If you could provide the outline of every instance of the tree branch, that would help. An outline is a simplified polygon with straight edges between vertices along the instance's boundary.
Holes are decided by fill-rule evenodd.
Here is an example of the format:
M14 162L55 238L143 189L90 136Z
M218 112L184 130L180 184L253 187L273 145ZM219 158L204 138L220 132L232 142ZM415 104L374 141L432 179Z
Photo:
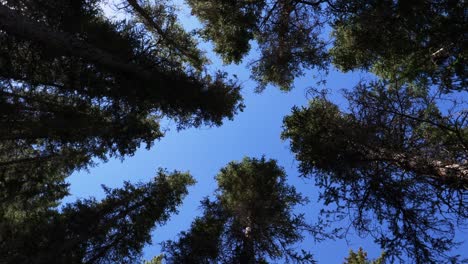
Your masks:
M148 27L155 29L158 34L162 37L164 42L168 43L171 46L176 49L184 56L194 61L200 60L199 59L195 57L195 56L185 49L181 47L169 37L167 35L164 31L152 18L144 9L144 8L140 6L136 0L127 0L128 3L140 17L145 23Z

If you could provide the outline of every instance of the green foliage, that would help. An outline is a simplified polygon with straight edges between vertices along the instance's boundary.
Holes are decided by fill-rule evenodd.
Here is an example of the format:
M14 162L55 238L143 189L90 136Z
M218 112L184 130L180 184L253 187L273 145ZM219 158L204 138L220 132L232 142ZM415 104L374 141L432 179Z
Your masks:
M331 212L324 210L323 217L332 213L340 219L351 215L353 226L363 235L370 233L392 255L408 255L418 263L435 262L450 258L444 254L455 244L453 237L455 227L466 223L466 188L468 184L467 151L468 147L466 101L466 51L464 37L466 18L465 4L461 1L362 1L358 0L312 1L246 1L242 2L193 0L188 3L204 24L203 35L213 41L226 62L238 62L248 53L250 41L256 41L261 55L252 63L252 75L262 89L268 84L274 84L285 90L291 89L294 78L310 67L327 68L329 60L342 71L365 70L375 75L379 80L367 84L362 82L346 94L350 104L350 114L323 98L314 99L307 109L294 108L291 116L285 119L284 139L291 139L291 148L300 162L299 167L304 176L314 177L323 189L322 198L326 205L336 205ZM323 25L328 25L331 30L331 40L324 38ZM249 32L238 38L225 38L239 32Z
M141 250L145 244L151 241L150 232L156 225L164 224L180 204L187 193L187 187L195 182L189 174L176 172L170 173L160 170L152 182L134 185L127 182L121 189L111 189L104 187L107 197L100 201L93 199L85 199L66 205L59 209L51 207L40 210L32 205L7 211L4 206L11 207L12 203L2 203L0 231L0 262L6 263L133 263L140 259ZM60 202L51 198L50 202Z
M126 10L135 16L135 22L144 26L149 32L154 42L161 44L154 52L158 57L162 57L178 63L187 63L198 71L202 70L208 60L197 47L198 44L191 34L186 32L178 22L175 12L175 7L171 6L170 1L154 1L153 5L147 1L127 0L128 6Z
M351 250L350 251L349 255L345 260L344 264L384 264L385 262L385 253L383 253L380 257L375 260L370 261L367 257L367 253L361 248L360 247L357 253L356 253Z
M108 196L101 201L86 199L58 208L59 201L69 193L66 179L73 171L93 166L93 160L132 155L142 144L148 148L164 134L159 125L161 118L174 119L179 129L192 126L219 125L243 109L240 87L223 72L208 74L205 69L206 60L193 34L185 32L177 20L175 9L166 1L125 0L120 4L125 20L109 19L101 10L102 0L3 0L0 6L0 262L13 263L131 263L138 262L143 245L150 241L150 231L155 225L164 223L180 203L193 181L188 174L160 172L152 183L133 185L128 183L118 190L105 189ZM454 98L466 91L465 6L463 1L318 0L314 1L269 1L187 0L193 12L205 26L199 33L206 40L212 40L225 63L239 63L254 45L258 47L260 57L250 65L259 90L272 83L284 90L291 90L295 78L314 68L327 71L330 61L342 71L365 70L377 75L378 81L360 84L346 94L350 110L344 111L325 98L314 98L307 108L294 108L291 116L285 118L283 138L291 140L291 148L300 162L299 168L304 177L314 177L323 191L320 197L332 209L323 211L320 223L329 224L328 220L350 217L352 226L362 235L372 234L392 259L406 255L418 263L456 262L458 258L445 255L456 243L453 238L455 227L464 224L468 218L466 205L468 136L466 102ZM246 159L239 163L229 163L216 178L219 185L214 201L206 199L202 202L203 215L194 221L189 231L181 233L177 242L166 242L167 260L172 263L265 263L269 260L312 262L310 253L297 253L292 246L303 239L300 230L313 228L305 224L303 216L293 214L293 207L305 201L286 181L284 171L273 161ZM350 254L350 259L366 262L365 252ZM322 37L330 28L332 40Z
M142 264L162 264L163 262L164 255L163 257L163 255L159 255L157 256L156 256L152 259L150 261L146 261Z
M67 177L76 170L90 168L96 160L133 155L140 146L151 147L154 141L164 136L158 122L163 118L173 118L180 129L190 126L221 125L224 118L231 118L243 107L238 85L221 72L209 75L202 70L206 61L196 46L196 41L180 27L170 6L162 3L151 5L137 1L127 1L134 6L124 7L127 20L113 20L104 16L100 0L7 0L0 3L0 257L0 263L133 263L139 259L143 246L150 241L150 232L155 225L163 224L181 202L193 180L188 174L160 172L153 182L134 185L127 183L120 189L112 190L106 188L107 197L100 201L84 199L58 209L61 199L68 195Z
M250 42L255 40L260 50L260 58L252 64L252 76L258 83L258 90L263 90L269 83L277 85L284 90L291 89L294 78L303 75L303 70L316 67L321 68L325 66L327 59L325 52L325 42L318 38L319 31L322 26L322 22L318 17L320 10L319 6L311 8L302 2L289 1L278 1L270 2L261 0L247 1L240 1L218 0L214 1L202 0L189 0L188 3L192 9L192 13L196 15L204 25L201 34L205 39L214 41L215 51L221 55L225 63L234 62L238 64L251 48Z
M441 91L460 90L467 90L465 60L467 56L463 40L460 34L464 32L465 14L463 1L441 1L435 2L421 1L348 1L341 8L347 11L336 14L332 23L333 29L334 45L330 52L335 65L345 71L360 69L370 70L383 79L397 80L402 83L416 83L426 85L437 85Z
M351 225L362 235L371 234L390 256L409 256L419 263L436 263L447 258L446 253L457 244L453 239L455 225L464 225L468 212L464 198L468 184L467 151L467 113L463 111L463 104L456 104L444 115L434 105L437 97L415 93L409 88L389 89L386 83L377 82L366 85L362 83L351 92L346 93L350 107L348 113L339 110L337 106L321 96L313 100L308 107L293 109L293 113L284 119L283 139L291 139L291 149L300 163L299 169L303 176L314 178L323 191L320 197L331 209L322 211L322 217L329 220L351 217Z
M206 0L189 0L192 11L203 23L202 36L214 42L216 52L220 53L226 63L240 61L250 50L250 42L255 41L258 46L260 55L252 64L252 75L262 89L269 84L277 85L284 90L292 89L294 78L302 75L303 71L311 68L326 69L330 60L341 70L346 71L362 69L369 70L383 78L418 84L427 88L431 85L438 85L441 91L467 90L465 60L467 56L463 36L466 19L464 1L429 1L351 0L274 1L254 0L250 1ZM331 39L327 38L329 28L332 32Z
M163 250L167 263L217 263L223 253L224 249L222 245L222 237L225 232L224 230L227 218L223 209L217 203L204 199L202 202L203 213L201 217L197 217L193 222L189 231L184 231L179 234L178 241L167 241L163 243Z
M295 251L293 245L302 240L301 230L306 230L309 226L305 223L302 215L296 215L292 212L295 205L306 202L296 191L293 187L286 184L286 176L283 169L279 167L274 160L244 158L241 162L230 162L216 177L218 187L215 200L211 201L207 198L202 202L203 214L193 222L189 231L180 233L178 241L169 241L164 243L164 249L168 263L267 263L266 259L273 260L282 260L288 263L313 263L312 255L304 251L300 253Z
M131 155L143 143L149 148L154 141L163 136L158 123L160 118L167 117L175 119L180 128L205 124L212 125L221 125L223 118L232 118L237 111L242 109L239 87L233 82L226 79L226 74L218 73L213 76L206 75L187 66L189 62L180 54L176 56L168 51L172 46L160 45L152 30L132 21L112 21L104 17L98 7L99 1L42 1L23 1L8 1L0 6L0 104L3 114L0 129L0 140L26 140L25 144L44 151L43 156L59 155L63 156L65 152L82 156L82 164L76 164L77 168L89 162L94 157L105 159L106 155L117 156ZM187 41L178 41L175 36L183 34L168 10L164 11L166 20L154 22L170 25L163 30L172 40L181 43L190 42L187 35L180 36ZM195 67L200 68L203 59L199 59Z
M215 0L217 1L200 0L190 0L186 2L191 6L193 14L199 17L206 26L202 32L202 36L206 39L215 39L215 44L214 51L220 54L226 63L234 62L238 63L250 48L249 42L254 36L255 27L261 10L265 4L263 1L244 1L246 2Z

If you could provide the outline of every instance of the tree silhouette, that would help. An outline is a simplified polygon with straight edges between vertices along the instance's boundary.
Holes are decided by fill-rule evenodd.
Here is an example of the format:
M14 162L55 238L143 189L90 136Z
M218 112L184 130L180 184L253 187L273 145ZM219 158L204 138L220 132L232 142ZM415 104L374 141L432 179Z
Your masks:
M295 77L303 75L305 70L312 68L326 70L330 62L343 71L358 70L368 70L382 78L416 83L420 85L436 85L446 92L452 90L466 90L466 76L464 40L463 35L466 18L464 2L451 0L433 1L347 0L276 0L270 1L188 0L193 12L204 25L201 36L214 42L216 52L220 54L226 62L240 62L251 49L250 41L255 40L260 54L258 58L252 62L252 75L262 89L272 83L287 91L292 88ZM333 37L328 37L330 29Z
M317 97L306 107L293 109L293 113L284 119L283 139L291 139L291 149L300 163L299 170L303 176L313 178L322 189L321 198L326 205L333 205L331 211L324 210L322 215L328 217L333 214L339 219L350 218L350 224L362 235L372 234L389 256L409 255L418 263L434 263L448 259L447 252L457 244L453 239L455 227L464 224L467 218L466 192L468 184L467 151L466 145L468 141L466 114L456 109L444 115L435 107L430 97L416 94L407 86L393 91L381 83L373 83L373 86L361 85L347 95L350 106L350 112L340 111L338 107L323 97Z
M178 240L165 242L163 248L168 263L265 263L269 260L282 260L288 263L314 263L311 255L305 251L299 252L295 251L293 245L303 239L302 232L310 227L305 223L302 215L297 215L293 213L294 206L306 201L296 192L295 188L286 184L286 176L284 170L278 166L274 160L263 159L245 158L240 162L230 162L216 177L218 185L214 202L207 198L202 201L203 214L193 222L189 231L180 233Z
M57 206L63 196L59 197L60 193L50 189L45 184L41 186L32 182L27 183L35 187L39 186L46 190L45 194L52 193L53 196L46 197L37 195L31 198L23 196L17 196L19 201L11 202L2 202L0 214L0 262L6 263L134 263L140 260L141 251L144 245L151 241L150 231L157 225L164 224L172 213L176 212L187 192L187 187L195 182L190 175L177 172L170 173L160 170L152 182L141 184L135 184L125 183L121 189L113 189L105 188L106 196L103 200L88 199L80 200L66 205L58 210Z
M152 146L153 142L164 135L159 123L162 118L174 119L180 129L190 126L221 125L224 118L231 118L243 107L238 85L221 72L210 75L203 69L206 60L196 46L196 41L181 28L172 9L167 5L143 5L129 0L125 19L117 20L106 17L100 7L103 1L97 0L8 0L0 2L0 245L0 263L85 263L130 262L137 260L144 244L150 241L149 231L157 224L162 224L181 202L186 193L186 189L193 181L187 174L159 172L154 182L138 185L127 184L121 189L107 191L107 197L100 201L91 199L78 201L58 209L59 201L69 193L65 180L73 171L90 167L98 160L133 155L141 145ZM153 24L142 20L156 18L162 32L156 31Z
M332 210L338 218L350 217L352 226L362 235L371 233L390 255L408 255L418 263L437 262L450 259L446 254L456 244L453 238L456 227L466 224L467 149L466 76L466 53L464 36L466 20L465 5L460 1L397 1L377 0L367 1L319 0L265 1L189 0L189 5L204 25L200 35L214 42L216 51L228 62L240 62L251 48L250 42L254 40L260 53L251 65L252 75L262 89L270 83L284 90L292 89L295 78L311 68L326 70L332 65L342 71L366 71L372 75L344 93L349 104L348 108L338 106L320 96L310 102L309 107L293 109L293 113L285 119L284 139L291 139L291 148L300 162L299 168L305 177L314 178L322 190L322 198L327 205L336 204ZM323 210L324 218L330 212Z

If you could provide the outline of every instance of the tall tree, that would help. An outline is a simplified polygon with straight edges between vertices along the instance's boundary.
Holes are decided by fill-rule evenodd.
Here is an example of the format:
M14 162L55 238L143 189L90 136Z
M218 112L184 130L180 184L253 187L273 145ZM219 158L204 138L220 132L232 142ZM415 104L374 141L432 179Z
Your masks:
M69 193L65 179L75 170L89 167L97 159L105 160L109 157L123 157L133 154L141 144L149 147L164 134L158 123L161 118L173 118L180 129L188 126L221 125L224 118L232 118L242 107L238 84L227 79L225 73L207 74L204 67L206 60L196 46L196 41L181 28L171 7L166 3L144 4L140 1L127 1L125 20L116 20L106 17L100 7L105 2L100 0L0 0L0 236L0 263L89 263L132 262L141 252L143 245L150 240L149 231L157 224L162 224L180 203L192 181L187 174L160 172L154 182L140 185L127 184L121 189L108 191L107 196L103 201L83 200L58 209L59 201Z
M204 25L200 35L215 42L215 50L224 58L225 62L239 62L251 48L250 41L256 41L260 55L252 64L252 75L259 83L259 87L263 88L268 84L277 85L286 90L292 88L294 78L311 68L326 69L329 62L333 62L339 69L346 71L360 69L369 70L385 79L392 78L425 85L438 85L443 91L466 90L466 41L463 34L466 21L465 2L457 0L428 1L354 0L255 0L251 1L207 0L187 0L193 12ZM332 37L328 37L331 29Z
M453 236L456 226L466 224L467 153L466 76L466 4L462 1L455 1L325 0L310 1L296 0L217 1L189 0L189 4L204 25L202 36L215 42L216 50L228 61L239 62L250 49L249 43L255 40L261 55L253 62L252 74L262 88L271 83L285 90L292 88L294 77L311 67L328 69L329 62L342 71L364 70L372 74L371 81L362 82L345 94L350 105L349 109L342 109L323 98L314 99L308 108L295 108L291 116L286 118L283 138L291 140L291 148L300 162L299 167L304 176L314 178L323 189L322 197L326 204L336 203L336 211L341 217L350 216L351 224L362 234L372 233L389 254L407 254L419 263L434 262L449 259L445 254L454 246Z
M156 37L154 29L143 26L138 15L134 20L112 21L105 17L99 8L100 0L39 1L9 0L0 2L0 104L2 108L0 140L31 146L38 150L33 158L46 159L66 155L79 156L81 163L73 164L78 167L90 161L92 157L104 158L108 155L131 155L142 142L148 146L163 135L158 124L160 117L168 117L176 120L180 128L192 125L220 125L224 117L231 118L241 107L238 86L225 79L225 74L221 73L211 76L202 73L201 64L203 60L193 47L189 54L179 52L170 45ZM183 32L169 9L160 5L149 7L160 11L159 23L164 31L164 36L169 35L173 42L178 41L177 37L193 44L187 33ZM196 56L198 60L195 66L189 66ZM10 164L22 160L9 160L2 162ZM128 12L131 19L134 13Z
M230 162L216 177L218 187L215 200L211 201L207 198L202 202L203 214L193 222L189 231L180 233L178 240L165 242L163 247L168 263L266 263L270 260L282 260L288 263L313 263L312 256L305 251L295 252L293 245L303 239L302 232L310 227L305 223L302 215L297 215L293 213L294 206L306 202L292 186L286 185L286 176L284 170L278 166L274 160L245 158L240 162Z
M214 42L215 46L214 51L220 54L226 63L234 62L239 63L250 49L250 41L255 40L259 48L260 58L252 64L252 76L258 83L258 89L262 90L269 84L277 85L284 90L289 90L295 78L303 74L305 69L316 68L324 69L328 59L325 51L326 43L318 37L324 22L320 16L322 12L320 4L311 4L306 1L290 1L280 0L274 1L256 0L252 1L206 0L187 0L193 12L205 26L201 31L201 36Z
M370 85L362 84L347 94L350 106L349 112L340 111L338 107L323 97L317 97L306 107L293 109L293 113L284 120L283 139L291 139L291 149L300 163L299 168L303 176L315 178L317 185L322 187L321 198L326 205L331 205L331 211L324 211L324 217L334 213L340 220L349 215L351 223L362 235L372 234L389 256L410 256L418 263L439 263L448 258L447 253L457 244L453 239L455 227L466 223L468 209L466 199L468 184L467 144L468 140L467 113L459 108L450 109L447 113L442 113L434 106L435 98L425 94L417 94L406 86L392 91L383 83L377 82Z
M125 183L121 189L113 189L105 188L106 196L103 200L86 199L75 202L58 209L57 206L63 196L59 196L56 191L48 188L53 186L43 185L44 196L35 195L35 199L27 199L19 194L16 199L24 203L2 202L0 206L0 262L5 263L134 263L140 260L142 248L147 243L151 242L150 231L157 225L163 224L181 203L187 192L187 187L195 182L189 174L177 172L170 173L160 170L152 182L141 184L136 184ZM35 187L40 184L30 181L27 185ZM54 193L53 197L45 196L49 193ZM38 202L37 197L43 198Z
M427 87L434 85L444 92L466 90L467 84L467 75L466 62L467 52L465 48L466 40L463 34L467 20L466 13L466 4L462 1L453 0L433 1L420 0L416 1L396 1L384 0L362 1L335 1L336 10L332 12L334 16L332 24L333 29L334 45L330 52L334 64L344 71L360 69L369 70L383 79Z

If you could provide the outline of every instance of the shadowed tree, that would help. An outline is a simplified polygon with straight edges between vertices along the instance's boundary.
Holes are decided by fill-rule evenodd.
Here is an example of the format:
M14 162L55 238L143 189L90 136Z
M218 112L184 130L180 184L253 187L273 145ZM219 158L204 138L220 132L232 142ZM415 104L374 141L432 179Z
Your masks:
M387 87L385 83L376 82L369 84L362 84L346 94L350 107L349 112L340 111L338 107L323 97L318 97L311 101L308 107L293 109L293 113L284 119L283 139L291 139L291 149L300 163L298 168L304 177L314 178L318 186L322 187L321 200L332 207L331 211L324 210L322 216L326 217L332 215L339 219L349 218L353 227L362 235L371 234L389 256L408 256L418 263L437 263L449 259L448 252L457 244L453 239L455 227L466 225L467 213L468 166L467 161L467 113L463 108L464 104L456 104L444 114L435 105L437 98L424 93L418 94L408 87L401 87L395 90Z
M160 170L153 181L143 184L135 184L125 183L121 189L110 189L105 187L106 197L100 201L93 199L80 200L57 209L58 204L63 196L58 197L57 190L51 190L44 186L44 195L37 195L42 201L27 200L22 196L23 203L16 202L1 203L0 246L0 262L5 263L134 263L140 260L142 247L151 241L150 231L157 225L164 224L180 204L187 193L187 187L195 182L190 175L177 172L170 173ZM53 193L55 197L46 197L49 192ZM28 184L34 186L33 181Z
M187 2L192 9L192 13L196 15L204 25L200 35L208 40L212 40L215 45L214 51L220 54L226 63L234 62L238 64L251 48L250 41L255 40L259 48L259 58L252 65L252 76L258 83L258 89L262 90L269 84L277 85L283 90L291 89L294 78L302 75L305 69L316 68L324 69L328 59L325 50L326 43L318 37L323 24L321 16L322 10L319 4L311 4L306 1L286 1L282 0L274 1L257 0L253 1L203 0L188 0Z
M248 52L252 42L258 45L259 55L251 65L253 78L259 81L260 89L270 83L286 90L292 88L293 79L309 68L327 69L329 62L342 71L362 70L371 73L375 81L363 82L346 94L351 110L346 111L326 100L313 100L308 108L294 109L293 114L285 119L284 138L291 139L291 148L300 162L300 169L304 176L316 178L319 186L324 187L322 198L326 204L336 204L336 211L341 218L350 216L351 223L362 235L371 233L390 255L406 254L419 263L436 262L449 259L446 253L456 244L453 240L454 229L466 223L467 151L466 76L466 4L462 1L453 0L434 1L346 0L290 1L280 0L266 1L188 0L193 13L199 17L204 26L200 35L215 42L215 50L228 62L239 62Z
M362 85L348 94L352 111L347 114L326 100L315 100L309 109L296 110L286 121L285 138L292 138L292 150L297 153L303 175L316 177L324 189L323 198L326 204L337 203L337 212L351 217L353 226L363 234L371 233L390 254L407 253L419 264L448 258L444 254L453 244L452 235L457 219L462 224L466 219L466 103L458 101L448 113L440 105L457 91L466 91L465 6L463 1L343 1L339 0L297 1L264 1L188 0L189 5L205 25L201 36L214 41L216 51L222 54L226 62L239 62L250 48L249 41L256 40L261 56L253 63L252 74L261 89L271 83L288 90L296 76L313 67L325 69L329 60L342 70L367 69L382 79L381 83ZM222 73L209 76L202 70L206 59L195 47L196 41L179 26L173 10L165 2L121 1L127 20L111 20L103 15L98 0L5 0L0 3L0 182L3 213L0 224L4 230L19 230L27 235L12 234L3 241L7 252L26 252L20 247L24 241L36 241L32 252L43 252L40 247L49 244L27 234L35 226L51 227L43 234L51 234L52 224L61 225L54 206L66 193L65 179L73 170L90 166L93 158L132 155L142 143L148 147L163 135L158 122L161 117L173 118L180 128L205 124L218 125L241 109L239 87ZM77 242L73 256L62 256L66 261L111 262L119 258L129 263L138 250L119 249L120 242L113 243L102 253L83 253L91 250ZM238 255L251 260L251 244L242 231L239 236ZM321 30L328 23L331 27L334 41L320 39ZM221 202L211 202L215 210L228 211ZM96 241L107 241L109 232L102 231ZM442 93L438 101L427 95L435 90ZM236 222L221 222L222 231ZM130 229L123 227L122 235L131 235ZM214 217L215 226L224 218ZM95 208L93 201L86 201L90 208ZM104 212L96 219L108 219ZM120 218L129 223L136 219ZM248 224L244 230L254 230Z
M297 252L294 248L294 244L303 240L302 232L309 229L302 216L293 214L294 206L306 201L297 193L293 187L286 184L286 176L284 170L278 166L274 160L245 158L240 162L230 162L216 177L218 187L214 202L207 198L202 202L203 214L192 223L190 230L180 234L178 240L165 242L162 247L168 263L266 263L271 260L276 261L282 260L286 263L314 263L311 255L305 251Z
M432 1L419 0L415 1L395 1L385 0L359 1L336 1L336 11L332 10L334 16L332 21L334 44L330 51L333 62L337 67L344 71L360 69L369 70L381 78L402 83L410 83L426 87L436 86L443 92L467 90L466 48L465 25L467 21L465 2L456 0Z
M385 79L393 78L426 86L437 85L443 91L466 90L466 69L465 65L466 51L465 29L466 19L465 5L463 1L451 0L436 1L346 0L257 0L250 1L207 0L187 0L193 13L200 19L204 26L201 31L201 36L214 42L216 51L222 56L225 62L240 62L250 49L252 40L258 45L259 55L252 64L252 77L259 82L259 88L263 88L268 84L276 85L285 90L292 88L294 78L303 74L305 70L312 68L325 69L330 61L341 70L346 71L359 69L368 70ZM328 36L331 29L332 35L330 39Z
M105 1L95 0L6 0L0 2L0 251L0 263L134 263L141 252L143 245L150 241L150 231L155 225L164 223L186 193L186 187L193 182L187 174L174 173L169 177L162 171L154 182L138 185L127 184L121 189L107 191L107 196L103 201L83 200L58 209L61 199L69 193L65 180L74 170L91 167L95 160L132 155L142 144L148 148L164 134L158 123L163 118L174 119L179 129L190 126L221 125L224 118L232 118L242 107L239 86L226 78L226 73L207 74L204 67L206 60L196 46L195 40L181 28L171 7L164 3L148 4L129 0L124 9L126 19L118 20L106 17L100 7Z
M20 147L34 146L35 152L30 152L26 160L9 159L0 161L0 166L7 166L12 164L70 156L70 166L80 167L89 163L92 157L105 159L106 155L115 156L131 155L143 143L149 148L155 140L163 136L158 121L163 117L176 119L179 128L204 124L220 125L224 117L231 118L241 107L239 89L234 83L225 79L225 74L219 73L214 76L202 74L203 58L194 48L195 42L178 25L173 13L164 6L147 6L145 10L153 8L159 10L161 30L173 41L168 44L151 28L142 25L140 15L131 20L112 21L103 16L98 0L39 1L9 0L0 2L0 100L1 112L0 141ZM182 53L172 47L173 42L179 43L179 38L191 44L191 51ZM132 18L134 13L127 13Z

